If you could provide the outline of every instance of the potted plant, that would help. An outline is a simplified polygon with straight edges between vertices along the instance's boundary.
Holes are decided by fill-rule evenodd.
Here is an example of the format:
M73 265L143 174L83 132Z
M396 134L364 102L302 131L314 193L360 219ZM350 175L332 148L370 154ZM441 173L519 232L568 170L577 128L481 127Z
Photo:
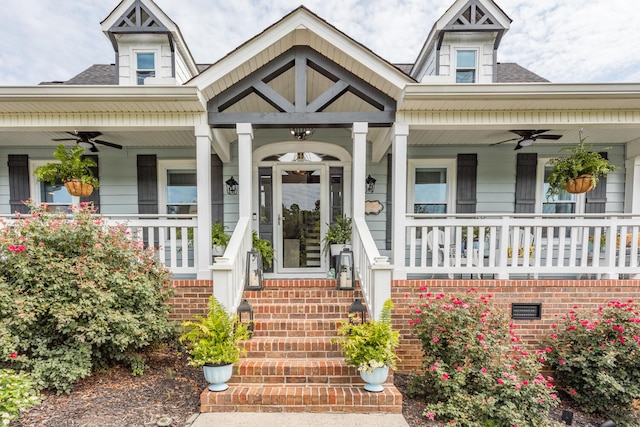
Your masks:
M86 150L80 146L76 146L66 150L63 144L59 144L53 155L59 162L48 163L35 169L34 173L42 181L55 185L63 183L71 195L83 197L90 195L94 188L98 188L98 180L93 174L92 168L97 166L95 162L90 158L82 156Z
M184 331L179 339L181 343L186 343L187 349L190 356L188 364L196 367L203 366L205 379L210 383L209 390L214 391L223 391L229 388L225 382L231 379L233 364L239 361L240 354L246 352L244 348L239 346L239 342L250 338L250 333L247 325L238 321L238 317L227 312L224 307L215 297L211 296L208 303L208 311L206 317L196 315L196 320L183 322Z
M547 180L549 187L546 194L547 198L560 195L562 191L566 191L570 193L582 193L592 190L598 183L600 178L619 168L615 166L597 152L591 150L591 146L585 145L585 138L581 138L579 144L573 147L565 147L560 151L568 151L572 154L566 157L560 157L552 159L548 164L553 168Z
M339 255L341 250L351 241L352 233L352 219L344 215L339 215L331 225L327 224L329 227L326 234L323 238L323 253L326 254L330 249L331 253L331 256L335 256Z
M256 231L253 231L252 238L252 246L260 252L262 258L263 270L266 270L270 268L273 262L274 256L274 249L269 240L265 239L260 239Z
M384 304L381 313L380 320L373 319L368 322L358 323L353 322L354 315L350 315L350 319L340 322L337 333L339 337L333 340L343 349L346 365L357 367L362 379L367 383L364 387L367 391L378 392L383 390L382 384L387 379L389 368L395 369L398 357L394 352L399 343L399 331L393 329L391 314L393 303L389 298Z
M225 225L220 221L216 221L212 226L212 248L213 256L220 256L224 254L224 251L229 242L230 237L225 231Z

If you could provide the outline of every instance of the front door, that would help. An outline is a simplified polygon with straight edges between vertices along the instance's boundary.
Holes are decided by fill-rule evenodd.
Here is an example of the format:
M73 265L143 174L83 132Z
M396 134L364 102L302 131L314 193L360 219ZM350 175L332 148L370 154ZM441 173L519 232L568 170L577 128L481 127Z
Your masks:
M280 164L275 167L276 219L274 226L274 246L278 255L275 263L276 273L284 274L289 273L321 273L326 272L326 260L322 253L322 241L329 215L329 205L328 201L329 187L327 178L328 174L328 167L321 163Z

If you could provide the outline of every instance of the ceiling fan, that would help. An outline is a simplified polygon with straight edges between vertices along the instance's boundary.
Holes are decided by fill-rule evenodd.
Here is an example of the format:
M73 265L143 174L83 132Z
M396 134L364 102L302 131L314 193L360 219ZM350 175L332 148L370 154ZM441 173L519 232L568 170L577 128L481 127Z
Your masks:
M489 145L493 146L512 141L518 141L513 150L518 150L524 147L532 145L537 139L557 140L561 138L563 135L543 134L549 130L511 130L509 131L516 134L520 136L502 141L500 141Z
M101 132L93 131L94 132L88 131L76 131L72 132L65 132L73 136L73 138L61 138L51 139L54 141L71 141L75 140L78 145L92 152L97 152L99 151L95 145L95 144L99 144L110 147L118 149L123 149L122 145L117 144L101 140L97 140L96 138L101 135Z

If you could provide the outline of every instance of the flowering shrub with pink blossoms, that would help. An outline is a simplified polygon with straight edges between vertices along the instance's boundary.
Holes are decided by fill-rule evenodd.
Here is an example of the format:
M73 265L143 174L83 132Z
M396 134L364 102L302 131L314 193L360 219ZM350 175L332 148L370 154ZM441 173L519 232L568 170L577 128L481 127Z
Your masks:
M638 425L637 411L633 410L633 402L640 398L640 309L631 299L625 302L612 301L594 311L577 310L577 307L561 317L558 323L552 325L553 329L545 343L551 351L545 356L558 381L558 385L568 393L584 412L596 413L611 419L622 425Z
M100 217L93 216L89 206L79 207L69 219L63 214L46 212L46 206L31 206L31 213L0 229L0 348L0 367L12 363L14 368L32 373L39 386L68 392L76 381L87 376L95 369L117 362L130 363L139 359L136 352L175 333L175 328L168 320L169 308L166 303L172 290L165 285L171 274L157 259L153 252L132 239L125 227L106 227ZM18 358L10 358L10 354L18 354Z
M509 323L504 312L491 302L491 295L479 295L472 289L463 294L444 295L427 293L421 288L420 303L411 307L414 315L410 323L421 341L424 354L422 369L423 373L412 375L410 393L425 397L427 404L424 415L430 418L446 421L457 426L479 427L496 426L542 427L551 425L549 419L549 410L559 403L551 377L546 377L541 374L540 352L529 352L521 346L520 338L515 334L515 325Z

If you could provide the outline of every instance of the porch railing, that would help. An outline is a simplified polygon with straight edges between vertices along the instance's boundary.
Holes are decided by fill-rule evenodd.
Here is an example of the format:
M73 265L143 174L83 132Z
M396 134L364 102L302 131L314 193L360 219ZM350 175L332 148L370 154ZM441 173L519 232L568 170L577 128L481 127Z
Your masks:
M214 295L219 302L222 303L229 312L234 312L240 303L245 283L246 253L252 248L252 231L249 217L241 217L238 222L223 256L215 258L215 263L211 266L214 285Z
M407 250L405 266L408 274L430 277L437 275L452 277L456 275L474 275L504 279L520 275L531 278L545 277L606 278L618 278L622 275L635 279L640 277L640 217L636 215L618 214L545 215L515 214L507 216L496 214L442 215L435 217L431 215L409 214L406 219Z
M356 273L358 277L368 310L372 317L379 319L383 304L387 299L391 297L391 275L392 267L388 261L388 257L380 255L364 218L353 218L354 237L353 242L354 261Z

